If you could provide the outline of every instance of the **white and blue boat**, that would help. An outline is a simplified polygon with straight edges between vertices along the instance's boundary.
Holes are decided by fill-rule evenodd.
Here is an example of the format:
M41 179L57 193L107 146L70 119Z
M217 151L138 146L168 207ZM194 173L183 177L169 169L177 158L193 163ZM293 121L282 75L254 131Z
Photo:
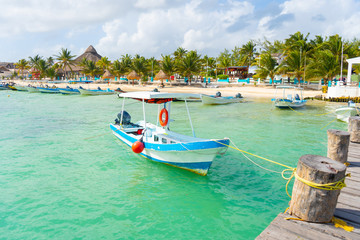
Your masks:
M116 91L108 89L104 90L99 87L97 88L99 89L85 89L81 87L80 86L79 90L82 95L109 95L117 93Z
M80 91L77 89L72 88L68 86L65 88L58 88L59 92L63 94L80 94Z
M349 118L353 116L359 116L360 114L360 108L356 106L354 102L353 101L349 101L348 104L349 105L345 107L341 107L335 110L335 113L337 117L340 121L349 122Z
M307 102L308 101L303 99L302 88L300 88L292 86L277 86L276 89L275 93L275 97L270 100L274 102L275 107L280 108L296 108L303 107ZM282 91L282 97L277 97L277 93L280 88ZM289 94L287 90L293 91L294 92Z
M60 92L56 86L50 87L47 85L44 87L41 86L36 88L40 91L38 92L45 93L60 93Z
M30 84L27 86L26 87L27 91L31 93L38 92L39 92L39 89L36 87Z
M193 98L199 95L183 93L138 92L130 92L128 93L120 93L118 97L123 98L122 109L115 120L115 124L110 124L110 128L116 137L131 148L135 153L139 153L142 156L151 160L191 171L203 176L207 175L209 169L215 157L220 154L224 154L228 148L229 142L229 138L219 139L210 139L196 138L187 104L187 98ZM170 131L169 124L174 120L170 119L171 102L175 99L184 99L186 110L188 115L193 136L189 136ZM136 99L142 101L143 111L143 120L132 124L130 114L125 111L124 104L126 98ZM146 121L145 103L158 104L158 124L153 124Z

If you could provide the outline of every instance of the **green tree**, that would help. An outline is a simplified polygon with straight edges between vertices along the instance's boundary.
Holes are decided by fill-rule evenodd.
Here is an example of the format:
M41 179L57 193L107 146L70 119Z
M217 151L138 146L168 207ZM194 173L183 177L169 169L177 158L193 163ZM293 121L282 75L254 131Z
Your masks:
M176 67L175 60L169 55L162 55L162 59L160 67L161 70L163 70L163 72L169 76L172 76L176 71ZM161 85L163 86L163 78L161 81ZM171 79L168 80L171 81Z
M279 67L276 60L274 59L270 53L265 53L260 56L260 64L257 69L255 77L259 77L263 79L267 78L268 75L272 80L276 79L275 78L275 75L279 73ZM274 86L274 82L273 80L272 83L273 87Z
M191 85L191 78L194 74L198 74L201 68L201 55L200 55L195 51L191 51L187 53L185 57L184 57L178 61L177 66L178 71L184 76L187 77L189 85Z
M246 43L246 44L242 46L240 52L244 55L244 59L243 60L248 68L248 70L250 66L251 66L255 59L256 45L256 43L252 40L251 40Z
M67 73L66 68L69 68L72 73L72 69L71 66L75 65L74 64L74 61L75 55L71 55L71 51L68 50L64 48L62 48L59 54L55 56L58 61L59 65L63 70L65 75L65 77L67 77Z
M110 70L111 68L111 61L107 59L109 58L105 57L102 57L101 59L96 62L96 64L99 68L103 70L103 74L106 70Z
M20 60L16 63L15 64L16 68L20 70L19 71L22 77L24 76L24 71L30 68L28 61L24 60L26 59L22 59Z
M48 63L43 59L41 59L37 62L36 67L37 71L38 70L40 78L41 79L46 77L46 74L49 67Z
M340 72L340 68L338 56L336 56L329 50L318 50L314 55L309 65L308 76L313 79L318 77L318 79L323 78L325 83L326 83L333 78Z
M173 54L175 58L176 59L178 60L184 58L188 51L184 48L180 47L178 47L176 51L175 50Z
M96 65L96 63L90 60L86 60L82 63L85 64L81 67L84 68L80 71L83 73L92 77L93 78L97 75L102 74L103 71Z
M136 56L132 61L132 63L130 67L133 70L138 74L139 74L142 81L146 81L145 80L144 78L149 70L148 62L146 61L145 57L141 56ZM133 79L133 83L134 85L134 81Z
M113 75L120 78L122 76L126 74L128 70L126 66L125 66L121 60L115 60L113 63L112 67L110 71Z
M299 85L300 83L300 78L302 77L304 70L304 66L301 61L300 54L300 52L296 50L290 52L289 53L281 64L279 70L279 72L285 72L286 74L294 76L299 80Z

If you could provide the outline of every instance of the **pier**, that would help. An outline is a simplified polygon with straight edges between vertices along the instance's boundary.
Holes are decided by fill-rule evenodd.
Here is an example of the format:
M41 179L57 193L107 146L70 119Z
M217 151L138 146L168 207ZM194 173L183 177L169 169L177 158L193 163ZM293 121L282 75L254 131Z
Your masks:
M360 239L360 143L350 143L348 154L348 163L350 164L347 168L346 173L350 173L351 177L346 178L345 183L346 183L346 187L342 189L338 199L334 216L344 221L349 225L353 226L355 228L351 233L341 228L336 228L333 223L313 223L296 220L287 220L284 218L294 217L286 213L280 213L271 223L256 239L260 240L263 239L313 239L315 240L324 239L328 240L333 239Z

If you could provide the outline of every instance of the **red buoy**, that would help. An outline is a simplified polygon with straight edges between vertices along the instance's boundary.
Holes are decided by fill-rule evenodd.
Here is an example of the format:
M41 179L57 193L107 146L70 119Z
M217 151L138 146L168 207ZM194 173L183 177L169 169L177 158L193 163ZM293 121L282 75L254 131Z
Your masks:
M138 153L138 154L142 152L144 148L144 143L141 141L137 141L133 143L132 146L132 150L134 153Z

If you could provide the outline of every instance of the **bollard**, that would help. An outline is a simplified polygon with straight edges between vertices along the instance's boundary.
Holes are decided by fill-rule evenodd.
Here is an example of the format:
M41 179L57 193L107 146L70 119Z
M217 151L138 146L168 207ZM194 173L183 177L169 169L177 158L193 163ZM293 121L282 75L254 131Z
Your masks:
M350 141L356 143L360 143L360 117L358 116L354 116L349 118L348 130L350 134Z
M317 187L309 186L308 183L304 183L303 180L318 184L325 184L337 182L345 178L346 165L326 157L315 155L304 155L299 159L296 173L298 176L295 180L293 188L291 202L290 200L289 214L310 222L326 223L332 220L337 202L338 196L340 193L340 189L336 190L328 190L320 189Z
M328 136L328 142L327 157L336 161L343 163L347 162L348 155L348 151L350 138L350 134L347 132L333 129L329 129L327 132Z

